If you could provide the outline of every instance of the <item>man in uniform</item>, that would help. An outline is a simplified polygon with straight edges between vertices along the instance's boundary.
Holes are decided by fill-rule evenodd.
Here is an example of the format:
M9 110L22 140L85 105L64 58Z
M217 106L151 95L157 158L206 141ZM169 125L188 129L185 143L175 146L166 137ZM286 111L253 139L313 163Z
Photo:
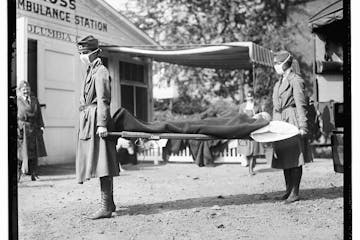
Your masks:
M80 59L87 67L86 77L82 82L80 92L80 106L79 110L80 114L76 161L76 175L78 183L82 183L91 178L100 178L101 202L100 209L93 214L90 219L109 218L116 209L113 199L113 176L119 176L119 168L116 159L116 141L107 138L107 133L112 130L114 124L110 114L111 90L110 78L109 73L99 57L101 50L98 44L98 40L92 36L88 36L77 43Z

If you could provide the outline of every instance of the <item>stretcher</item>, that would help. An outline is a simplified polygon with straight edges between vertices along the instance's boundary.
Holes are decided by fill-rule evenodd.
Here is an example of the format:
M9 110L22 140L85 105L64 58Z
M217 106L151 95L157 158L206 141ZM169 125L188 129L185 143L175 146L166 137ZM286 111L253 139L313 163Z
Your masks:
M299 129L295 126L286 122L280 121L271 121L268 125L254 131L250 133L250 137L255 141L260 142L272 142L284 140L292 137L299 134ZM205 141L210 140L218 140L220 139L213 136L202 134L196 134L174 133L152 133L140 132L124 131L119 132L108 132L108 136L113 136L125 138L138 138L152 140L168 139L185 140L201 140ZM230 137L226 139L231 139Z
M156 133L158 134L153 133L137 132L123 131L121 132L109 132L108 135L111 136L116 136L124 138L139 138L151 140L169 139L184 140L188 139L195 140L214 140L218 138L211 136L203 134L194 134L174 133Z

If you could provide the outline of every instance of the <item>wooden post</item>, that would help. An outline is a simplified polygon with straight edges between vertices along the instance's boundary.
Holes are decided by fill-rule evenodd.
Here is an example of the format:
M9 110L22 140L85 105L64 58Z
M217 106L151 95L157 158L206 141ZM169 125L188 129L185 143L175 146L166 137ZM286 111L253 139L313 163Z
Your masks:
M256 71L255 67L255 63L252 63L252 76L251 74L252 79L250 80L252 81L254 96L256 92L256 74L255 69Z

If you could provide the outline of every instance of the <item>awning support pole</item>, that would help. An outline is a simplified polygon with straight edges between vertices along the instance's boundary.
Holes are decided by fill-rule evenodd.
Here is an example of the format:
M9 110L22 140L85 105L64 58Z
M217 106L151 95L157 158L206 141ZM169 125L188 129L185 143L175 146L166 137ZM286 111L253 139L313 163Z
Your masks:
M254 94L255 96L256 90L256 76L255 67L255 63L252 63L252 81Z

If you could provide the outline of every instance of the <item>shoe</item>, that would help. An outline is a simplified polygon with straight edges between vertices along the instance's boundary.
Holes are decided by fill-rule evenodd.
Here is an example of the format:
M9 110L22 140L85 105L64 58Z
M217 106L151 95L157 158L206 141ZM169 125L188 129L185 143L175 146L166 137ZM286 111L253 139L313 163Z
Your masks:
M286 204L290 204L300 200L300 197L298 196L294 196L292 195L288 197L284 202Z
M101 192L101 197L100 208L93 214L89 217L90 219L94 220L104 218L110 218L112 214L112 209L113 211L111 204L109 200L110 196L109 193L103 192ZM116 205L112 206L115 207L115 206Z
M116 212L116 206L113 200L113 198L110 203L110 208L112 212Z
M36 179L35 175L31 175L31 181L36 181Z
M94 213L94 214L90 216L90 219L94 220L104 218L110 218L112 214L113 213L109 210L105 210L107 209L100 208L99 210Z
M275 197L274 200L278 200L282 201L287 199L289 197L290 193L285 193L284 195Z
M104 218L110 218L112 214L112 212L116 210L116 209L115 205L113 201L112 190L112 178L106 177L101 177L100 180L101 197L100 206L99 210L98 210L88 218L94 220Z

